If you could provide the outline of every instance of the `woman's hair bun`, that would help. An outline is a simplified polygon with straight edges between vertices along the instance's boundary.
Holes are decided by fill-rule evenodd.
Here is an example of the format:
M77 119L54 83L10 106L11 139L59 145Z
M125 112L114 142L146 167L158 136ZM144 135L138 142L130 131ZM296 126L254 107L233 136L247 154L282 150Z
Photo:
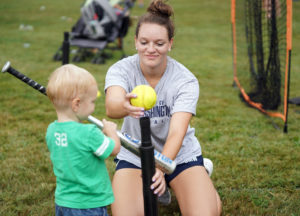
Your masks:
M173 11L172 7L167 4L166 4L164 0L153 0L147 9L147 13L148 12L152 14L164 17L169 17L173 15Z
M174 16L173 8L169 5L165 3L168 0L152 0L152 1L148 8L147 9L147 13L140 17L138 22L137 24L135 36L138 38L140 28L143 23L147 23L156 24L160 25L166 28L168 35L168 39L171 40L174 36L174 29L175 29L173 20Z

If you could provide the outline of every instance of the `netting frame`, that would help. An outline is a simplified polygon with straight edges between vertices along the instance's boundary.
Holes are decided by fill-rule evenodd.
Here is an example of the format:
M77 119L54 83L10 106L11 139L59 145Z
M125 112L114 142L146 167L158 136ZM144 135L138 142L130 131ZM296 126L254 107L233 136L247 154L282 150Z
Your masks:
M243 87L240 83L237 74L237 58L238 52L237 54L236 25L236 0L231 0L231 14L232 36L232 44L233 66L233 76L234 84L239 88L241 96L245 102L251 106L251 107L255 108L264 114L272 117L276 117L282 119L284 123L283 131L286 133L288 132L288 103L289 99L290 77L291 64L292 44L292 0L286 0L286 49L285 62L284 91L283 112L274 111L270 111L263 108L262 104L252 101L248 94L246 92Z

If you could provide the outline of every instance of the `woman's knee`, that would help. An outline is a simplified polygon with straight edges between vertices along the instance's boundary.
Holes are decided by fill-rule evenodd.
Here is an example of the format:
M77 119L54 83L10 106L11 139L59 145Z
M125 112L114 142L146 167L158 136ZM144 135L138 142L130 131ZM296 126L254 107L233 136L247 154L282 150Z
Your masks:
M217 205L218 215L221 215L222 211L222 202L219 195L217 191L216 191Z
M123 170L118 170L115 174L113 178L112 184L115 197L115 200L111 207L113 216L139 216L144 214L143 207L143 202L142 181L140 175L140 171L132 169L121 169Z
M188 169L183 172L170 182L172 188L175 193L182 215L220 215L221 203L219 196L216 191L211 180L206 173L205 169L201 167L194 167L189 169Z

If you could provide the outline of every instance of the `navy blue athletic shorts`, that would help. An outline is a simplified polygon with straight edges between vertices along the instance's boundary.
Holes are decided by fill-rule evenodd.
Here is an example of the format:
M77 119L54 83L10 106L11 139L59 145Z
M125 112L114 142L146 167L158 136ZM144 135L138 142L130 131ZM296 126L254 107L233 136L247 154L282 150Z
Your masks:
M192 160L188 162L180 164L177 164L176 168L173 173L169 175L165 174L165 179L168 186L169 186L169 183L178 175L183 171L191 167L196 166L204 166L203 162L203 158L201 154L200 156L197 156L197 160ZM116 158L114 160L116 164L116 170L122 169L125 168L129 168L142 169L137 166L129 162L124 160L120 160Z

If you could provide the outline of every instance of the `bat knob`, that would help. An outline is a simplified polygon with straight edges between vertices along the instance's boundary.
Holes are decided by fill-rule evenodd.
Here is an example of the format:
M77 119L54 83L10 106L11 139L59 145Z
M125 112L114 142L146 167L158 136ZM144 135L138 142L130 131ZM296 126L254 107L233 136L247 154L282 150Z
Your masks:
M7 71L10 66L11 65L9 61L7 61L5 65L3 67L1 72L4 73Z

